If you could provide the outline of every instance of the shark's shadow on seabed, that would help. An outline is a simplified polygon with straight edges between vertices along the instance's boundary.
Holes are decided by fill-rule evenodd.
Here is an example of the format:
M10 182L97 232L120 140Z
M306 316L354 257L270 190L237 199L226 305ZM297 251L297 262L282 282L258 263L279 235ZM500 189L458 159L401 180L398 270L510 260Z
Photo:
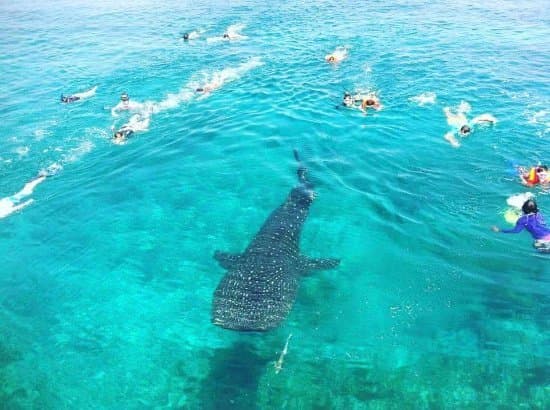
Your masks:
M268 364L274 359L266 354L261 355L251 341L236 341L228 347L215 350L213 357L209 360L210 369L208 375L201 382L200 390L197 397L200 404L200 408L204 410L216 410L231 409L248 410L257 409L257 395L259 380L268 368Z

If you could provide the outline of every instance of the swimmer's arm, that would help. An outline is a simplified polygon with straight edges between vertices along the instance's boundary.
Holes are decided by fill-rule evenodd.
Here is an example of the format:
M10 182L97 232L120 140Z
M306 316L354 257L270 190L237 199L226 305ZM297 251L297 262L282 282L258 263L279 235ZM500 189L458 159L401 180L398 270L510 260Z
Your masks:
M504 233L517 233L522 231L525 227L525 219L524 217L520 217L516 223L515 227L510 229L499 229L499 232Z

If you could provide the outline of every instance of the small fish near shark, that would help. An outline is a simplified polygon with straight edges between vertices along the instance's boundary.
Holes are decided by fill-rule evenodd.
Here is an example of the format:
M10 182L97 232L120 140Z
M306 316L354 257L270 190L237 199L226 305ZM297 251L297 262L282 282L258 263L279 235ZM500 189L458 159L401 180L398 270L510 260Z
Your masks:
M309 209L315 197L312 183L306 179L306 170L300 163L297 151L293 151L299 166L297 173L300 184L293 188L284 202L272 212L244 252L240 254L234 254L217 251L214 257L227 272L215 290L212 307L212 323L223 328L238 331L266 331L277 327L288 315L295 301L301 277L314 271L332 269L339 265L340 259L313 259L300 254L299 244L301 231L309 213Z

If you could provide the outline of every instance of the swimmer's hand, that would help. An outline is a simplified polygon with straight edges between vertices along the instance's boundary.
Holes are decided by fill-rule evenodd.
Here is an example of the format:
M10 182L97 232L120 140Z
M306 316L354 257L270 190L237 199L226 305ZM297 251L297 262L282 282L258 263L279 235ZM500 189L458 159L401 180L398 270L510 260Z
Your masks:
M496 226L492 226L491 229L493 232L500 232L500 228L499 228Z

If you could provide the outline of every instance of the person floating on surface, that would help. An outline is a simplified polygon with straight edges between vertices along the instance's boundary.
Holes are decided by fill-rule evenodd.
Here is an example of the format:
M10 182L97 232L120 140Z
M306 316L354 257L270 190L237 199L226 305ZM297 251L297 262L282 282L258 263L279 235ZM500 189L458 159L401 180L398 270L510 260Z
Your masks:
M354 95L346 91L343 97L342 105L349 108L358 108L362 111L366 113L369 108L372 108L379 111L382 107L378 98L375 93L371 92L372 93L362 94L358 93Z
M472 133L475 125L492 125L497 122L496 118L490 114L483 114L473 118L470 122L465 115L471 110L469 104L462 102L456 111L457 112L452 112L450 108L446 106L443 110L448 124L455 129L444 134L444 139L448 141L453 147L457 148L461 145L456 136L457 133L460 137L466 137Z
M137 111L144 110L145 108L144 104L130 100L130 98L127 92L123 92L120 97L120 102L116 106L111 109L111 113L113 117L118 117L118 113L122 111Z
M522 216L518 219L514 228L510 229L501 229L495 225L491 228L494 232L509 233L518 233L525 229L531 234L534 240L533 246L540 252L550 253L550 229L546 225L543 216L539 211L536 202L532 199L528 199L522 206Z
M348 54L348 51L346 47L340 46L335 49L331 54L327 54L325 57L325 61L329 63L338 63L342 61L347 58Z
M113 142L116 144L121 145L127 142L127 140L135 133L133 132L147 131L149 126L150 121L150 117L144 117L140 114L136 114L131 117L129 121L116 131L113 136Z
M518 167L518 169L521 181L524 185L531 186L542 184L546 184L550 183L550 175L548 172L548 166L544 165L540 165L527 169L522 167Z
M86 99L95 95L97 88L97 86L95 86L90 89L84 92L74 94L65 96L66 95L61 95L60 99L62 103L69 103Z

